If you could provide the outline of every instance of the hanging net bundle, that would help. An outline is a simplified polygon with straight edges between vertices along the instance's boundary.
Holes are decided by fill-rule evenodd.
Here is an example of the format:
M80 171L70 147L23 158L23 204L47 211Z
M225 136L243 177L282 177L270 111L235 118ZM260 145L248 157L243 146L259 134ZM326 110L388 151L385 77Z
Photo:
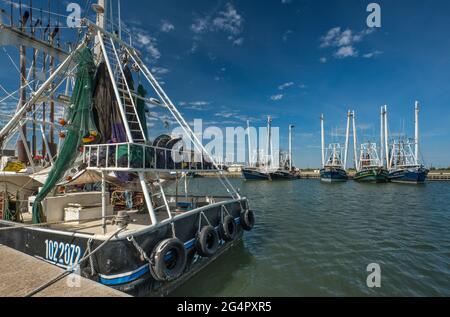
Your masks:
M86 47L77 52L75 59L78 64L75 85L71 100L71 105L64 120L66 123L65 129L67 130L65 139L57 159L54 164L46 182L37 196L33 206L33 223L38 224L44 222L45 218L42 211L42 202L64 177L67 171L71 169L80 153L83 144L89 144L97 141L99 134L93 119L92 110L92 102L95 68L94 60L90 49Z

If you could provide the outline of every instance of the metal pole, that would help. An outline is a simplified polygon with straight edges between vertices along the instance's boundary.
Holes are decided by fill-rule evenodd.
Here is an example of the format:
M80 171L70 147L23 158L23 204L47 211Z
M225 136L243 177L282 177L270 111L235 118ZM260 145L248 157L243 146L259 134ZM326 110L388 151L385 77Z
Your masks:
M386 104L384 107L384 127L385 131L384 135L385 139L385 148L386 148L385 152L387 164L387 168L390 169L392 166L392 161L389 154L390 153L389 148L389 143L388 116L388 108Z
M105 0L98 0L98 4L100 8L100 12L97 12L97 17L96 24L99 28L104 29L105 25ZM99 36L102 36L101 33L97 33L97 35L95 39L94 54L98 62L101 60L101 50Z
M251 137L250 122L251 121L247 120L247 126L248 144L248 149L249 167L253 167L252 156L252 152Z
M105 173L106 172L102 171L102 186L101 184L102 190L102 227L104 236L107 232L106 215L106 208L107 203L106 194L106 188Z
M321 142L322 160L322 167L325 167L325 140L324 123L324 116L322 113L321 118Z
M289 128L289 170L292 171L293 167L293 163L292 146L292 131L295 127L294 125L290 125Z
M347 125L346 136L346 140L344 152L344 169L346 169L347 168L348 154L349 141L350 133L350 123L351 113L349 109L347 117Z
M384 168L385 164L384 153L384 114L384 109L385 108L381 107L381 118L380 125L381 123L380 130L380 152L380 158L381 164ZM386 165L387 167L387 164Z
M272 160L271 158L272 154L271 143L271 118L269 115L268 120L268 124L267 128L268 132L267 147L267 160L268 160L267 164L266 169L270 168L272 164Z
M419 163L419 149L420 151L419 145L420 147L419 141L420 134L419 136L419 121L420 105L418 101L416 101L415 106L415 164L418 165Z
M118 0L118 28L119 38L122 39L122 33L121 16L121 0Z
M359 162L358 158L357 139L356 122L356 118L355 111L352 112L353 126L353 135L354 147L354 151L355 167L358 172L359 170Z
M158 221L155 212L153 208L153 205L146 182L145 178L144 173L140 172L141 173L138 173L141 185L146 203L148 209L152 224L154 226L158 224Z

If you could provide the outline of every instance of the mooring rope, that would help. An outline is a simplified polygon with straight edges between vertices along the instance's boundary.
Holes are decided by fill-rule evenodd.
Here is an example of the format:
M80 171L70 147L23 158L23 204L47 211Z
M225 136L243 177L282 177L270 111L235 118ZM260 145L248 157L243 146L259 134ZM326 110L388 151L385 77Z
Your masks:
M98 247L93 251L88 254L87 254L76 264L71 267L66 271L55 278L51 280L45 284L37 288L25 296L26 297L32 297L58 282L68 276L72 274L73 274L74 269L79 266L94 255L108 243L116 236L121 232L127 228L125 227L119 229L106 240Z

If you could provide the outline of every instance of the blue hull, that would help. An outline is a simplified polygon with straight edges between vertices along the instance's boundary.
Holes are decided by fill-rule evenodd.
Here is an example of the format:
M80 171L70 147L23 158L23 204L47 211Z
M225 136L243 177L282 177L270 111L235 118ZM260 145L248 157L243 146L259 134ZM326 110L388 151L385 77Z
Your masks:
M255 170L244 169L242 172L243 176L246 180L271 180L270 175L270 174L262 172Z
M344 182L348 181L348 176L346 171L342 169L336 169L323 169L320 171L321 181L326 182L332 182L330 183L337 182Z
M394 183L420 184L424 184L427 179L428 174L428 170L424 168L421 168L417 169L408 169L391 171L389 175L389 180Z

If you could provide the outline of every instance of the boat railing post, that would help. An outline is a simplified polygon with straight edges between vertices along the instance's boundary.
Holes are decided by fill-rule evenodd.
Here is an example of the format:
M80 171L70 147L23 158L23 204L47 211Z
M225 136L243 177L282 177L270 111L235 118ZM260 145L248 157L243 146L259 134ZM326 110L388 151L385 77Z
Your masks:
M105 168L109 168L109 156L110 146L108 145L106 145L106 156L105 160L106 160L105 164Z
M146 166L146 149L147 149L146 145L144 145L142 146L143 154L143 170L145 170Z
M97 151L97 162L96 167L99 168L100 166L100 147L98 146L96 146L97 150L96 153Z
M106 188L105 173L103 170L101 174L102 176L102 228L104 236L106 234L107 234L106 215L106 211L107 205L106 207L107 202L106 197Z
M167 169L167 149L164 150L165 160L165 166L164 164L166 171Z
M119 152L119 147L116 143L115 148L115 168L117 169L119 165L118 162L119 156L118 158Z
M131 145L129 142L127 145L127 154L128 158L127 156L128 169L132 168L131 167Z

